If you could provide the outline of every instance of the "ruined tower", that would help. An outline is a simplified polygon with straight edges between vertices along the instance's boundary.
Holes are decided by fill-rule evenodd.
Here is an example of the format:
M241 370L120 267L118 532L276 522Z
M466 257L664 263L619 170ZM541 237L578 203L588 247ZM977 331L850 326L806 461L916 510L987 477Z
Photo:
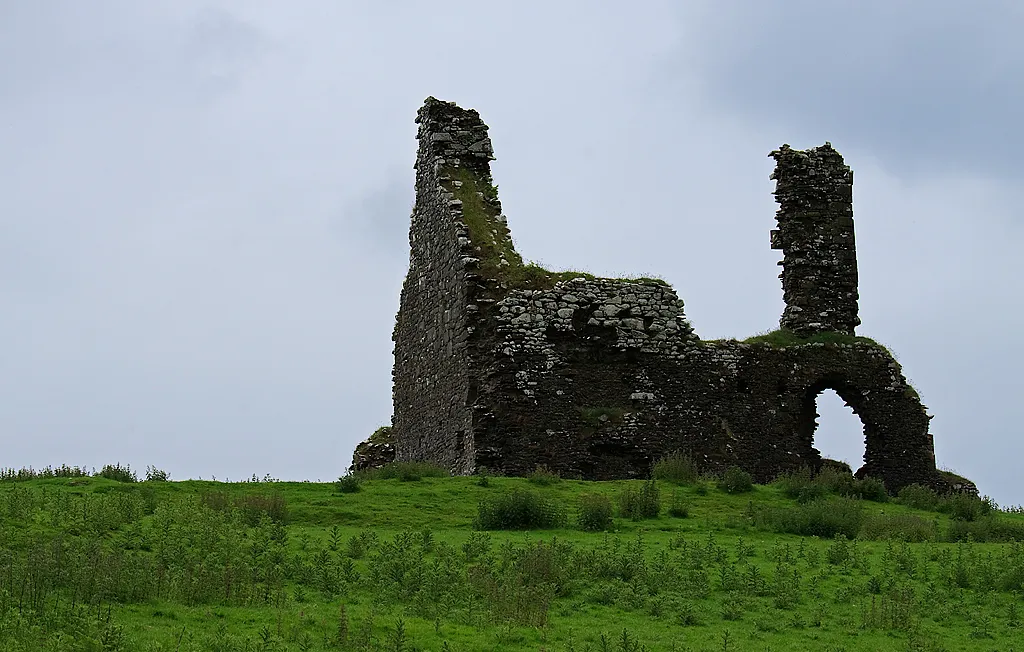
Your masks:
M478 113L429 97L417 115L416 201L409 230L410 259L394 333L393 443L396 460L431 460L463 475L485 467L498 474L525 475L543 464L566 477L605 479L647 477L655 460L677 450L691 455L702 468L715 471L738 465L763 483L784 471L823 464L814 442L816 396L831 388L850 405L864 425L865 457L857 475L881 478L892 491L914 482L940 487L926 410L887 348L853 334L857 324L857 272L852 223L852 173L830 144L800 152L784 146L775 152L778 210L771 243L784 251L782 275L786 305L779 332L746 340L702 341L694 331L673 288L661 280L599 278L579 272L552 272L524 262L514 248L490 173L491 143Z
M776 181L775 197L780 206L776 215L779 229L771 231L772 248L783 250L782 273L785 307L779 326L804 336L820 332L834 332L852 335L860 322L858 315L858 280L852 204L853 173L829 142L824 145L803 151L791 149L787 144L770 154L776 161L776 169L770 177Z

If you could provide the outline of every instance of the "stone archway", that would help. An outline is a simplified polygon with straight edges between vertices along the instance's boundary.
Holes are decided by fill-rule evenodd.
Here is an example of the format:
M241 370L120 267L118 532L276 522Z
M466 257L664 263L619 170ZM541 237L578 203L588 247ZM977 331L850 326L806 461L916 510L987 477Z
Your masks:
M865 467L870 447L868 443L868 426L862 413L864 407L858 398L864 397L847 381L839 376L828 376L809 386L803 394L797 419L797 432L801 441L805 442L813 452L814 466L819 466L822 459L827 458L816 445L815 438L819 433L819 400L826 392L831 391L843 401L860 423L859 435L863 446L860 457L847 460L855 474Z
M882 480L891 492L911 483L931 484L935 481L934 460L928 426L929 417L913 389L893 385L888 379L862 369L858 371L830 373L807 385L801 397L796 426L799 440L812 451L811 460L820 466L821 459L813 445L817 414L816 409L817 397L827 389L833 390L852 410L862 423L865 449L863 464L855 470L857 477L874 477Z
M817 395L815 402L817 417L812 444L823 460L832 460L849 466L854 473L864 464L865 449L864 425L862 420L842 398L830 388L826 388Z

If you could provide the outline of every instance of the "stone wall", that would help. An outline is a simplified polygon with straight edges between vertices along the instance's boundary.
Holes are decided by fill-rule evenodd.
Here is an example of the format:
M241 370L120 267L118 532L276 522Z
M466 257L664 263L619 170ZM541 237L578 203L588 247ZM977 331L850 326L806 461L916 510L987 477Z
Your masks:
M525 264L515 251L490 175L491 145L478 114L429 97L418 116L417 197L410 232L411 258L395 332L393 436L397 460L435 460L462 474L484 466L497 473L525 475L542 463L568 477L595 479L646 477L657 458L675 451L686 452L711 471L737 464L764 482L787 470L822 464L813 443L816 396L833 388L865 423L866 459L857 474L882 478L891 490L915 481L940 487L926 411L888 350L857 336L857 273L852 220L852 173L830 144L802 152L785 146L774 152L778 230L772 232L772 247L782 248L785 309L778 337L738 341L703 342L695 334L673 289L656 280L600 279L581 274L548 272Z
M488 169L492 151L486 129L478 114L430 98L417 115L419 148L416 164L416 201L412 215L409 239L411 254L393 337L395 361L393 376L393 436L397 460L433 460L465 473L473 469L471 415L468 403L470 364L467 347L471 319L470 310L475 249L470 244L470 232L462 214L462 204L444 183L451 183L444 166L463 166L469 169Z
M770 154L776 161L776 168L771 178L776 180L775 197L780 206L776 216L779 228L771 232L772 247L784 252L782 279L785 307L780 323L781 327L802 335L824 332L853 333L860 321L858 315L858 281L852 203L853 173L829 142L822 146L804 151L794 150L785 145Z

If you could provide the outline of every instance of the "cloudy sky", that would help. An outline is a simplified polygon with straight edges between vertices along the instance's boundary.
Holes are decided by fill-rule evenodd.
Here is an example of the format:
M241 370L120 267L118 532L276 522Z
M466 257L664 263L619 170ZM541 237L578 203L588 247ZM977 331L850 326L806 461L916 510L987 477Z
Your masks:
M390 417L391 332L406 265L416 110L428 94L478 109L490 127L497 158L492 167L518 248L528 260L602 274L652 274L673 282L702 338L742 337L776 327L782 304L776 253L768 247L774 212L769 151L786 142L800 149L831 141L855 171L855 212L861 280L861 332L891 346L930 410L939 464L965 474L1002 504L1024 504L1020 338L1024 325L1024 156L1024 44L1024 5L1014 0L831 2L518 1L514 3L308 0L276 1L0 0L0 466L125 463L163 467L174 477L333 479L348 465L354 445ZM834 395L825 394L816 444L827 454L856 463L864 449L857 419Z

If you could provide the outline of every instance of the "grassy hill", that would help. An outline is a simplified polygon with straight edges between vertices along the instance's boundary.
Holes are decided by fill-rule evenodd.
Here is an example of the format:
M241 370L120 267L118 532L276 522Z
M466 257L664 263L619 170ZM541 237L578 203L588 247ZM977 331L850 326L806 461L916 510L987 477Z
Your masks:
M1024 516L969 497L941 499L915 487L888 501L873 485L834 475L793 475L768 486L747 487L742 474L715 480L664 469L659 481L580 482L539 472L531 479L492 477L434 477L430 467L396 467L330 484L274 482L136 481L130 470L114 467L94 476L68 470L50 478L7 472L0 486L0 652L20 650L192 651L277 650L403 650L692 651L1024 650ZM550 529L484 530L533 525Z

